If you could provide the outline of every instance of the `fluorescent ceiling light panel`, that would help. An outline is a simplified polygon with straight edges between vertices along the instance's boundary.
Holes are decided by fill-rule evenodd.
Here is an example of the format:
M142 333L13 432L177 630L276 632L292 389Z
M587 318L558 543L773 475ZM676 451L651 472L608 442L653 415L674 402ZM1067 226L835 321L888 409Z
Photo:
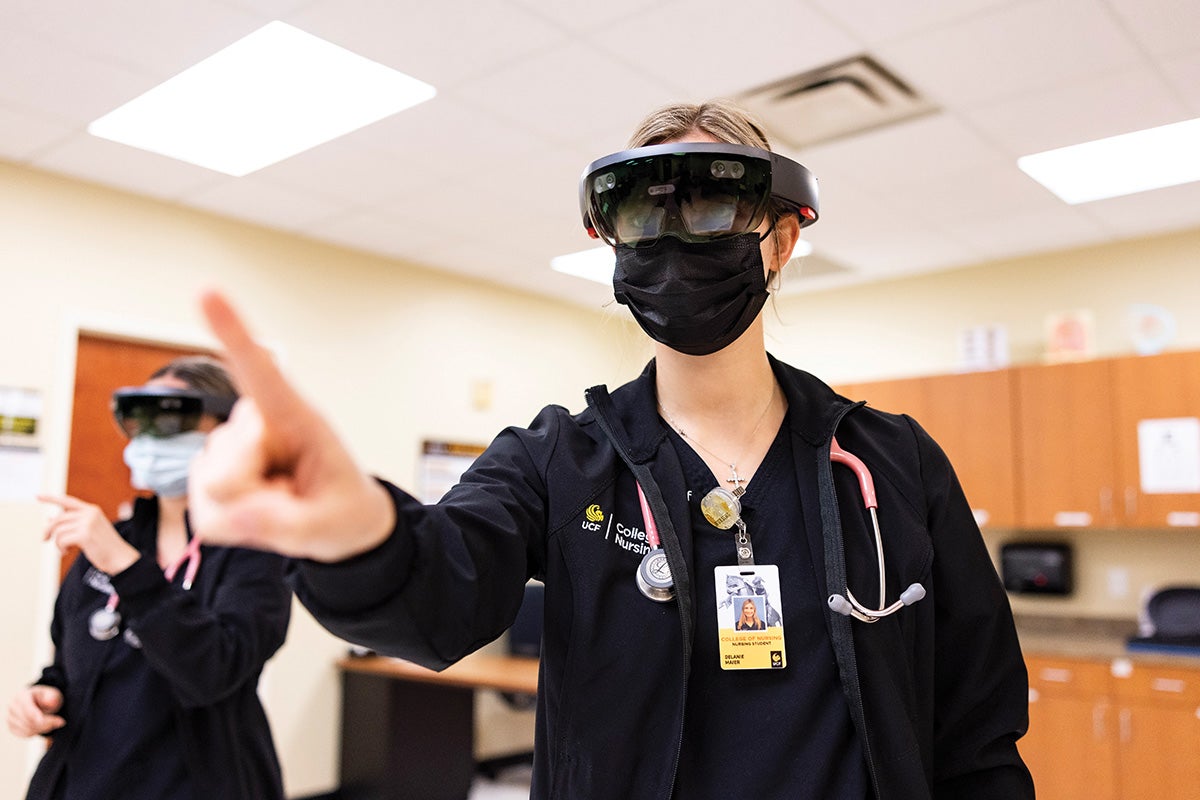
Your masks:
M607 285L611 285L615 268L615 255L612 247L604 246L556 257L551 260L551 266L555 271Z
M1017 160L1018 167L1069 204L1077 204L1200 180L1200 118L1025 156Z
M88 125L91 134L235 176L245 175L432 98L437 92L432 86L276 20Z

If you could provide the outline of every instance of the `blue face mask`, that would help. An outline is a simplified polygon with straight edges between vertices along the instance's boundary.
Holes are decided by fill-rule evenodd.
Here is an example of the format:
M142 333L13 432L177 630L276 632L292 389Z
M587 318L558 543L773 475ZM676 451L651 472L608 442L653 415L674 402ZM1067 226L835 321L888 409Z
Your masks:
M206 434L197 430L165 437L142 435L134 437L124 449L124 460L131 471L131 483L134 488L149 490L160 497L179 497L186 494L189 464L203 447Z

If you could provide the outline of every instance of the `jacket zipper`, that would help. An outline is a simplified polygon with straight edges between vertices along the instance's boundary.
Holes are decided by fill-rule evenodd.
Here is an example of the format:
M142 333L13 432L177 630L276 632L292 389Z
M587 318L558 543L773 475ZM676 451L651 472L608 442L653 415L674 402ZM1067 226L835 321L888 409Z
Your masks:
M675 600L680 619L683 654L681 685L681 707L679 717L675 756L670 780L664 800L670 800L673 791L681 756L693 631L680 596L690 593L691 588L681 544L671 521L666 503L648 465L636 463L627 451L624 442L617 436L616 429L608 415L612 406L606 387L598 386L584 392L589 406L593 409L598 423L620 457L637 480L641 483L660 529L660 534L672 573L676 593ZM672 549L665 546L668 538L675 544ZM665 526L659 517L658 511L662 511L665 516ZM678 558L672 559L673 552Z

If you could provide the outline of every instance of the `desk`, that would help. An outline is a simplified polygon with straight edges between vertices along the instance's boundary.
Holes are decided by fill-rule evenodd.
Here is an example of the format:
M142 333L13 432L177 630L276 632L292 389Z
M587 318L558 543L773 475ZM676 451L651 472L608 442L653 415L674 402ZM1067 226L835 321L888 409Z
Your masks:
M336 663L342 674L343 699L340 766L342 800L466 800L476 771L474 756L474 691L481 688L534 695L537 690L538 658L474 654L439 672L397 659L375 656L345 658Z

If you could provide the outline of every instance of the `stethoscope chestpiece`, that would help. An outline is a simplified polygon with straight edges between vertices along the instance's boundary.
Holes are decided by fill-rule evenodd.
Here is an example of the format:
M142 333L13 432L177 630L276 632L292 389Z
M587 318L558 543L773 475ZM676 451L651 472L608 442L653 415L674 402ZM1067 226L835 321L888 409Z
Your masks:
M115 637L119 631L121 619L120 613L110 608L105 607L96 610L89 618L88 627L89 633L96 641L107 641Z
M643 558L636 572L636 583L639 589L647 598L659 602L668 602L674 598L674 586L670 568L665 551L660 547L654 547Z

